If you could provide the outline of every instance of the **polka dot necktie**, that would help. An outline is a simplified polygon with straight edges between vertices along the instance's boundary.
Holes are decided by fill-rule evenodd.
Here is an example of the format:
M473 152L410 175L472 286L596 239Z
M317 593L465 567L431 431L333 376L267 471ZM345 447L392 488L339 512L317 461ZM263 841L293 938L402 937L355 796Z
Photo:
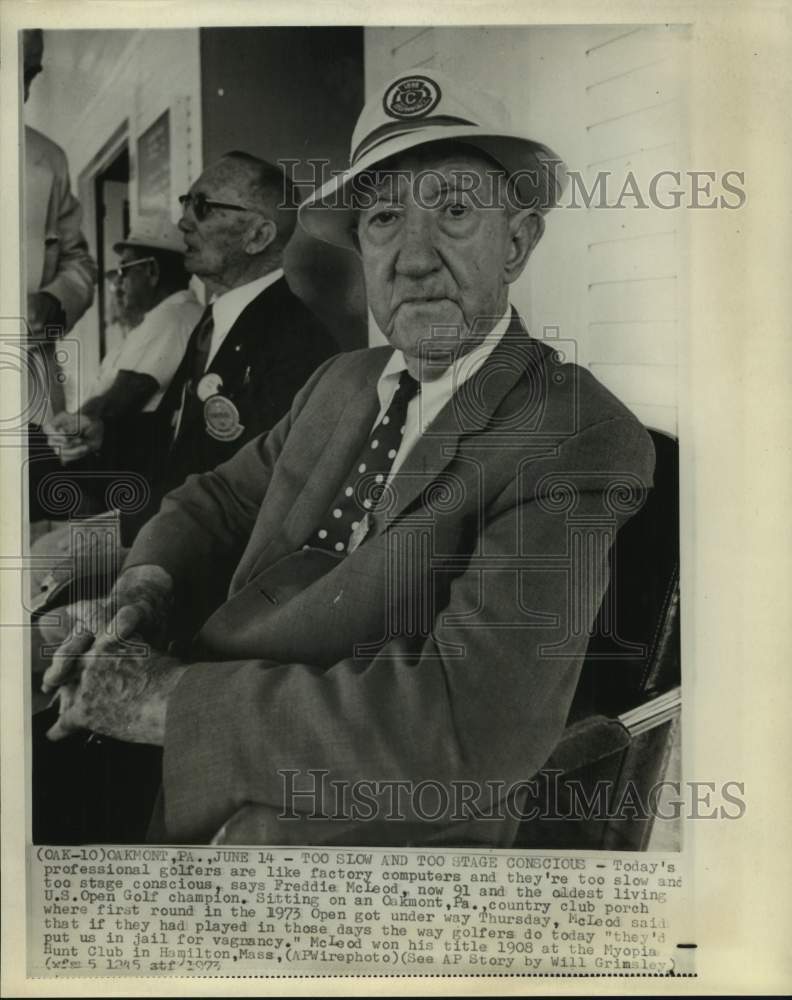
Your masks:
M408 404L420 389L420 384L405 370L402 374L397 388L386 412L375 427L334 502L316 531L308 541L308 545L339 553L351 551L363 540L368 529L371 512L375 509L384 491L386 482L403 437Z

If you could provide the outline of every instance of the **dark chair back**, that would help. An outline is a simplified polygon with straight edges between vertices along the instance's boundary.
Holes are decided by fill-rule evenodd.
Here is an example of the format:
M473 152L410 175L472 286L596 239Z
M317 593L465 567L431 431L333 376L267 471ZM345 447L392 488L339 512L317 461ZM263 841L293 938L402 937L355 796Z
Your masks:
M680 705L678 444L673 437L658 431L650 431L656 450L655 484L642 507L617 535L609 556L611 580L593 630L563 738L539 775L541 816L521 824L515 847L644 850L651 834L653 815L626 808L621 819L613 816L634 792L641 804L651 803L650 788L664 776L678 726Z

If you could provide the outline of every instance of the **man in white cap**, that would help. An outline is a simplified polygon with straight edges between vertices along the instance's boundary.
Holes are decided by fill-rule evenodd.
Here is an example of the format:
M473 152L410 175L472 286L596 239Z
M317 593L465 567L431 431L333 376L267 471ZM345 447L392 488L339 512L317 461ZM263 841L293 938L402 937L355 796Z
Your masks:
M48 440L65 465L102 449L106 420L116 422L138 412L153 414L157 409L183 357L191 334L204 310L189 286L190 276L184 266L184 244L178 228L164 216L142 217L127 238L113 246L120 259L113 275L117 300L126 313L141 318L116 347L105 355L93 386L77 412L57 414L48 426ZM124 455L117 450L111 460L120 469L129 468Z
M161 800L150 835L161 841L274 843L469 844L508 846L515 836L527 781L543 766L562 732L597 609L606 588L608 543L651 484L654 457L650 438L634 417L590 375L529 336L508 303L508 288L522 272L562 187L561 161L543 145L511 132L494 100L424 68L401 76L370 96L354 133L350 167L301 206L301 224L315 236L355 249L361 257L371 313L390 345L329 360L308 382L281 423L210 474L193 478L165 499L160 514L143 528L115 585L115 624L103 633L104 607L93 605L92 636L75 634L63 644L44 686L61 691L61 716L49 734L56 740L83 729L164 747ZM573 529L593 522L602 528L597 544L576 545ZM151 642L149 656L137 659L124 640L132 633ZM186 644L161 653L180 624Z
M123 481L127 472L147 476L151 450L166 428L157 409L182 359L191 334L204 310L188 285L190 277L184 267L184 245L177 227L164 216L141 219L126 238L113 247L120 260L111 275L116 304L131 325L118 344L106 353L97 376L76 412L60 411L45 428L48 444L54 454L43 468L46 474L38 479L41 492L61 489L65 481L78 484L82 515L105 510L108 484ZM40 595L64 577L68 580L71 568L72 524L67 520L39 535L31 550L39 565L31 571L30 584L33 595ZM35 641L33 647L34 675L42 669ZM65 469L56 472L58 460Z

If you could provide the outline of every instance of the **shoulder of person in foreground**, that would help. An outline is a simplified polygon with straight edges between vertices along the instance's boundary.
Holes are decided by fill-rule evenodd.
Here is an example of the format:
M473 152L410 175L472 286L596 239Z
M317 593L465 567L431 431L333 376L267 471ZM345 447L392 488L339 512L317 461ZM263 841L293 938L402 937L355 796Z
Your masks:
M524 375L531 385L530 392L535 401L536 415L533 419L533 433L557 439L558 446L569 456L578 456L581 470L594 471L598 466L603 472L632 471L640 478L646 488L651 487L655 456L651 436L633 412L586 368L567 359L564 352L550 343L533 339L535 365L529 364Z

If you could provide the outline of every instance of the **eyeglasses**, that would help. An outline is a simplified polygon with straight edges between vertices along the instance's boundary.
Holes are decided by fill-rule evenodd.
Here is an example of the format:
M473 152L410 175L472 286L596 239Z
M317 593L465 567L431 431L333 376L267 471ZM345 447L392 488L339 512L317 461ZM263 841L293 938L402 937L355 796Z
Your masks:
M212 209L221 209L237 211L249 211L263 214L257 209L250 206L223 202L210 199L202 191L195 194L190 193L180 196L178 200L184 212L191 208L197 221L203 221Z
M119 282L123 280L126 271L131 268L146 263L150 263L155 261L154 257L149 256L137 259L130 261L120 263L116 268L105 271L105 279L112 282Z

